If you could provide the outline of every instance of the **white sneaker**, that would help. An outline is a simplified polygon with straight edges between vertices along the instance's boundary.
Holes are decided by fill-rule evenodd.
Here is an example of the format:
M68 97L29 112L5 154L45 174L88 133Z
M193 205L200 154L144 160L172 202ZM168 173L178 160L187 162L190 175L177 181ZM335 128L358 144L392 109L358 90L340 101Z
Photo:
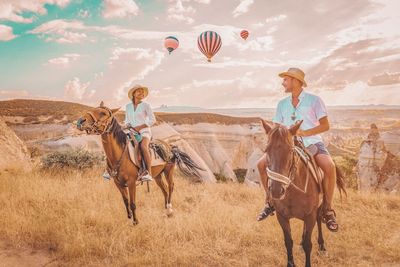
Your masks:
M102 176L103 176L104 179L110 180L111 178L111 177L107 171L105 171Z
M151 175L147 172L145 174L140 177L140 181L142 182L146 182L153 181L153 179Z

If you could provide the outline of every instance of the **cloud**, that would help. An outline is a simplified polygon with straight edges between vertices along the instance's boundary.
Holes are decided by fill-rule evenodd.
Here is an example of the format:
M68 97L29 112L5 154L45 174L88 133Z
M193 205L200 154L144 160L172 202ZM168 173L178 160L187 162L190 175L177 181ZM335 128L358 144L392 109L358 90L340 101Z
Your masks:
M26 12L30 12L38 14L43 15L47 13L47 9L45 7L46 4L55 5L62 7L64 7L69 4L70 0L32 0L28 1L22 0L13 0L9 1L0 1L0 20L12 21L19 23L33 23L33 17L27 18L23 17L22 13Z
M368 85L373 86L385 85L396 84L400 83L400 72L392 73L384 72L384 73L373 76L368 82Z
M387 45L388 41L384 38L376 38L372 39L367 39L345 44L332 51L330 54L323 58L308 71L309 83L311 87L327 90L342 90L349 84L355 83L359 81L372 85L376 84L379 85L383 83L391 84L396 81L397 73L400 69L400 62L397 57L400 52L400 48L392 45ZM384 74L376 75L376 73L382 73L383 70Z
M82 100L84 95L85 95L86 91L90 84L90 82L84 83L81 82L79 78L76 77L68 81L64 88L64 97L74 100ZM94 92L94 91L90 93L91 94L95 93Z
M82 18L87 18L91 16L90 12L89 11L89 10L80 9L77 15Z
M27 90L0 90L0 99L10 99L25 98L31 95L30 94Z
M42 24L34 29L28 32L28 33L40 35L38 36L45 39L47 42L54 41L58 43L79 43L87 39L88 36L84 33L80 32L87 29L83 22L76 20L68 20L56 19L58 20L53 20Z
M124 81L121 85L117 90L116 96L117 100L122 100L125 96L128 89L139 81L144 79L144 77L154 70L160 65L163 58L165 54L159 51L154 51L150 49L134 48L122 48L118 47L113 50L112 55L110 58L110 66L116 71L120 71L121 68L129 67L131 71L128 72L128 77L124 78L123 77ZM141 64L133 68L131 67L137 64Z
M47 64L59 66L64 67L66 67L70 65L70 63L74 62L80 59L81 57L81 55L80 54L76 54L72 53L74 54L65 54L61 57L60 57L49 59Z
M171 6L167 9L168 19L171 20L181 21L187 23L187 24L191 24L195 21L194 20L191 16L197 11L191 6L184 7L183 2L182 0L170 0L171 4Z
M287 15L283 14L279 14L281 15L274 16L266 19L266 23L267 23L276 22L274 23L279 22L285 20L287 17Z
M240 4L234 9L233 14L234 17L237 17L243 14L248 12L249 8L254 2L254 0L241 0Z
M398 105L400 98L397 93L398 89L397 87L377 86L373 88L369 87L367 83L360 81L358 81L353 83L349 83L342 89L334 91L330 90L321 90L318 94L324 101L326 105L356 105L375 104Z
M104 3L103 17L108 19L111 18L123 18L132 15L136 16L139 12L139 8L135 2L136 1L130 0L105 0Z
M15 35L14 36L12 27L7 26L5 25L1 25L0 23L0 41L9 41L17 37L17 35Z

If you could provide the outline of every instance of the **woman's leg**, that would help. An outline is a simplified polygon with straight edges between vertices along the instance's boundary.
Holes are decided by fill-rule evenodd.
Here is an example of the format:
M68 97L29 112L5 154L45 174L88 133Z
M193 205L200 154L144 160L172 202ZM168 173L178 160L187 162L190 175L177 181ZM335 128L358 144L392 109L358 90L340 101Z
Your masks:
M146 164L146 168L147 168L149 174L152 175L151 172L151 158L149 148L150 139L146 136L146 138L144 135L140 144L144 159Z

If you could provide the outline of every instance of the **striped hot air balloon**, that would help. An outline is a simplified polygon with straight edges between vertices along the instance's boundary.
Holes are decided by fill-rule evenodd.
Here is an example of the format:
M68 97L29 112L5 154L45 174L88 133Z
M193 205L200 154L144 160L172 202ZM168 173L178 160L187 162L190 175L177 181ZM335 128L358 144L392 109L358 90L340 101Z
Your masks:
M173 36L169 36L165 38L164 43L165 48L168 50L169 54L171 54L171 52L178 48L179 44L179 40L175 37Z
M248 38L249 34L250 33L246 30L242 30L240 33L241 38L243 38L245 40Z
M216 32L212 31L206 31L202 33L201 33L199 37L198 38L198 47L201 52L207 57L208 62L211 62L211 58L218 52L221 47L222 43L221 38Z

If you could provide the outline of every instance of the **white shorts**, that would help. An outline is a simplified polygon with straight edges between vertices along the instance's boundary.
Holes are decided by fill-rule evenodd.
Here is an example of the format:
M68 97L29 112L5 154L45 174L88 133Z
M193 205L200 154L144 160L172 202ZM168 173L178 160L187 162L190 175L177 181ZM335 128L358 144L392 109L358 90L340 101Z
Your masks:
M150 141L152 137L152 134L150 128L145 128L139 131L142 137L145 137L149 139Z

